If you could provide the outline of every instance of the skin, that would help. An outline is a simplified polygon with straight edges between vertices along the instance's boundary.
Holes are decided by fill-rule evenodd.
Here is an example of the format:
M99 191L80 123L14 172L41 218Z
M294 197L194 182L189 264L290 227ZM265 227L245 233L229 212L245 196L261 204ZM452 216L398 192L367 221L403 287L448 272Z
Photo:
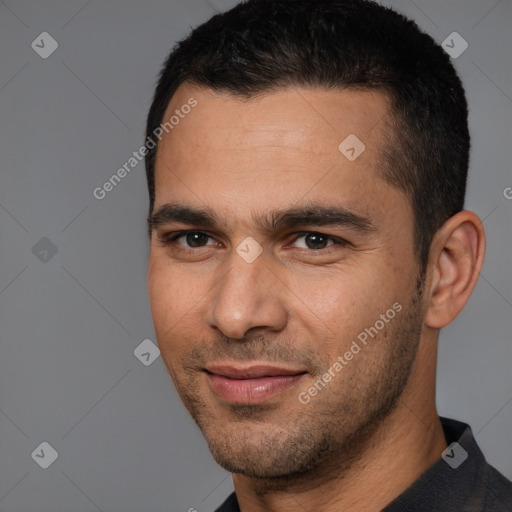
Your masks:
M161 140L157 154L155 210L175 202L197 208L210 208L221 220L214 230L195 223L167 222L153 226L148 271L150 305L162 357L183 402L202 431L216 461L231 472L242 512L279 511L380 511L441 457L446 443L435 405L435 374L438 331L456 317L472 293L483 261L485 241L482 224L475 214L466 210L449 219L435 235L423 286L419 286L420 269L413 243L413 216L409 198L378 175L379 152L387 141L389 108L386 96L378 92L288 88L247 100L183 84L172 98L164 120L193 96L199 105ZM204 367L211 362L281 363L306 372L296 384L261 404L237 405L218 397L210 388ZM256 218L271 211L288 209L307 203L341 206L368 219L374 228L365 232L349 226L302 225L299 229L264 230ZM397 302L403 307L306 405L298 400L299 393L306 392L349 348L360 332L372 326ZM352 163L338 151L339 143L353 133L367 146L364 152ZM249 264L235 250L250 235L264 251ZM184 230L206 233L204 237L170 239ZM331 239L303 236L303 231L336 237Z

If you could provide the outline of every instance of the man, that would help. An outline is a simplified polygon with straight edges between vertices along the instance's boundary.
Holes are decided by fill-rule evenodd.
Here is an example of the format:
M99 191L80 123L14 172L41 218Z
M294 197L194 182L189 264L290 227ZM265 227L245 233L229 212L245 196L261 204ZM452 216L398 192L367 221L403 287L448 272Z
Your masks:
M147 141L157 139L145 157L150 200L149 226L151 241L148 276L151 310L163 359L184 404L203 433L215 460L233 474L235 491L217 511L494 511L512 510L512 484L486 462L467 425L438 416L434 399L438 331L456 318L472 292L483 264L485 245L483 225L474 213L463 209L469 150L466 101L463 88L446 53L412 22L391 10L364 0L249 0L201 25L173 50L162 71L147 121Z

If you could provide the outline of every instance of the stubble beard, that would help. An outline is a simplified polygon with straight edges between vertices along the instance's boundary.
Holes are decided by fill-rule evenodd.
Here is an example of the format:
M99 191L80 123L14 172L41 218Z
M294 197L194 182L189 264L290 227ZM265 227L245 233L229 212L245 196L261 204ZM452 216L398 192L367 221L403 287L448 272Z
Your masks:
M338 375L307 404L302 404L292 395L296 403L292 414L279 415L279 406L270 404L232 405L224 411L222 417L215 413L203 397L196 376L180 387L180 395L186 407L201 430L216 462L229 472L260 480L260 492L264 493L271 489L284 489L295 483L314 486L316 481L338 476L357 462L363 452L375 448L374 434L397 405L408 381L418 348L422 323L422 287L420 283L408 306L393 319ZM328 363L311 381L315 381L328 370Z

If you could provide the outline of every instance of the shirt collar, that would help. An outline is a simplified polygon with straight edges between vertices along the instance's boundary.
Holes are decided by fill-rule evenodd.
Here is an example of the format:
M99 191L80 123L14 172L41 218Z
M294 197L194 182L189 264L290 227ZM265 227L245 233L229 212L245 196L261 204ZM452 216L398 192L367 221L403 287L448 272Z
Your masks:
M410 487L383 509L383 512L403 512L413 510L417 512L440 510L448 512L457 512L461 510L483 510L485 502L488 465L480 449L477 444L469 425L452 419L440 417L448 447L443 453L440 460L435 463L414 482Z

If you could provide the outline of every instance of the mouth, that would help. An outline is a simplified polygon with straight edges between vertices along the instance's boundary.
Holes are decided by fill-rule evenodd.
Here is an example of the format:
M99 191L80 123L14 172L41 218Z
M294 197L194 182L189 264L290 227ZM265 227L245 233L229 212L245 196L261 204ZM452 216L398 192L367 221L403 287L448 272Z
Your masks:
M218 396L228 402L235 404L252 404L265 402L274 396L296 385L307 372L301 369L264 365L255 365L245 366L225 364L221 365L211 365L204 369L211 389Z

